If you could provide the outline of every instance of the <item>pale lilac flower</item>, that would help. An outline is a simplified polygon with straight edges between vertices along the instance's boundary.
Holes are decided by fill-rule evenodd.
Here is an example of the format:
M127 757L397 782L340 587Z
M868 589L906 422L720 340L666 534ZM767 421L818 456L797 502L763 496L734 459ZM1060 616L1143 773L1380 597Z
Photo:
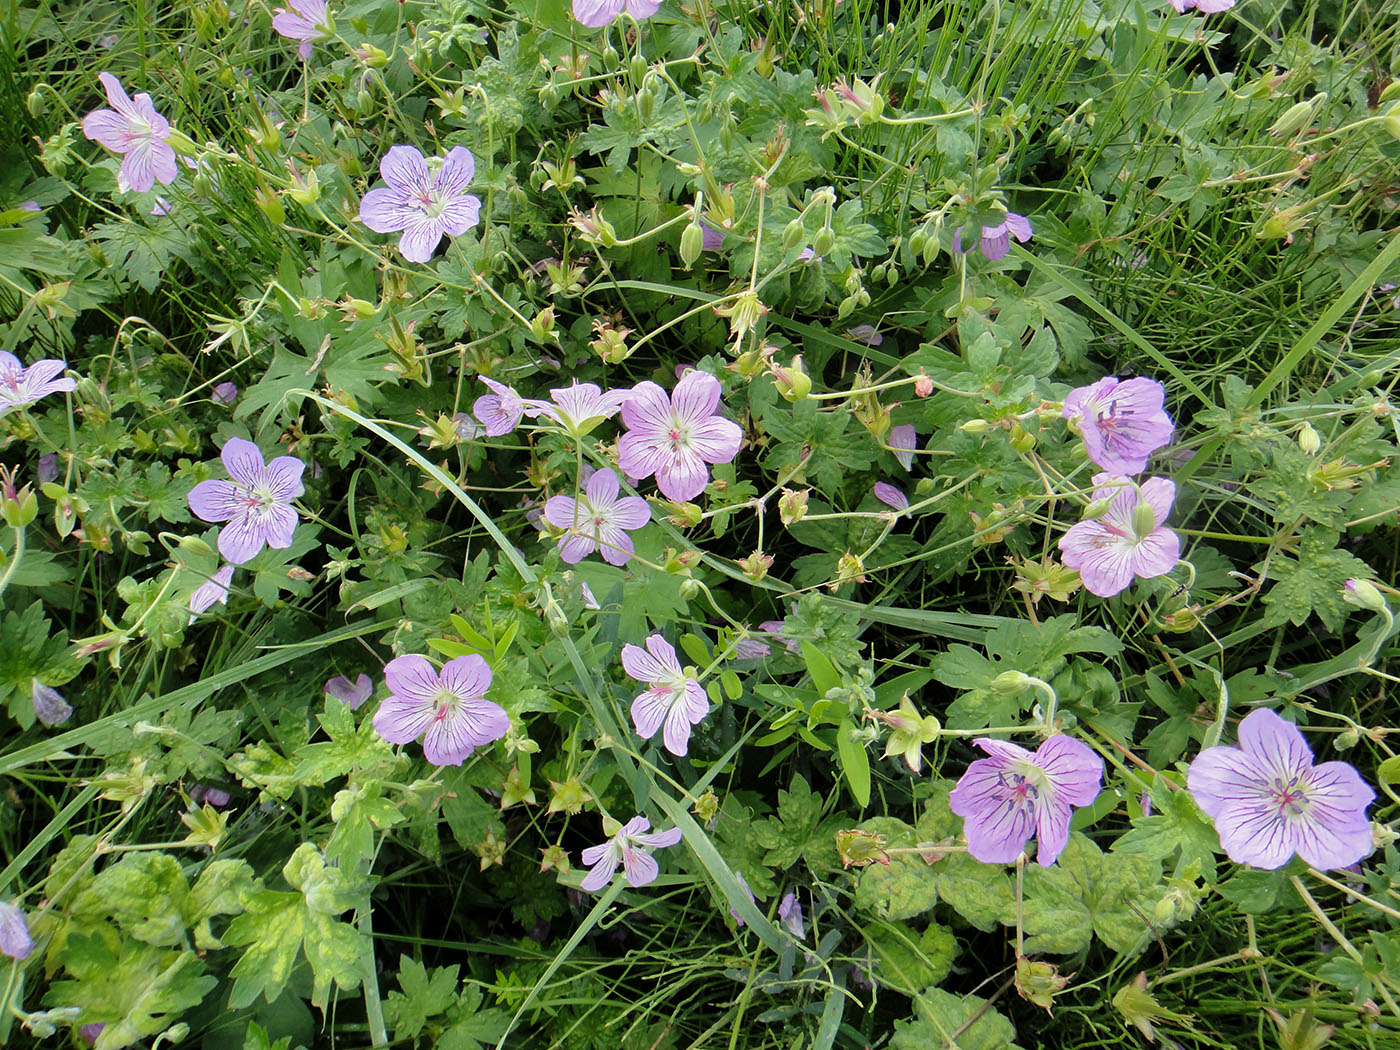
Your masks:
M73 391L77 381L70 377L60 377L67 366L64 361L56 359L39 360L27 368L11 353L0 351L0 417L14 409L25 407L52 393Z
M785 633L786 620L763 621L759 625L760 630L779 636L779 640L790 653L797 654L801 652L799 640Z
M894 456L906 471L911 471L913 462L913 450L917 448L918 442L917 433L913 425L902 425L891 428L888 439L888 443Z
M454 430L459 441L472 441L487 435L486 428L469 414L464 412L460 412L453 415Z
M278 549L289 548L299 519L291 501L303 493L302 474L306 464L292 456L279 456L266 464L259 446L249 441L233 437L222 449L221 459L232 480L206 480L194 486L187 498L190 509L199 519L212 523L229 522L219 532L217 543L219 551L228 562L238 565L249 561L266 546Z
M368 674L360 673L353 682L346 676L334 676L325 682L323 690L324 695L331 696L339 700L352 710L358 709L373 694L373 682Z
M57 690L40 682L36 677L31 680L31 699L36 716L40 722L47 726L54 726L66 723L73 714L73 709Z
M702 219L699 223L702 230L702 251L720 251L723 245L724 236L723 232Z
M232 404L238 396L238 387L232 381L226 381L215 385L211 392L211 398L215 403L226 406Z
M984 256L991 261L999 261L1009 252L1011 236L1023 243L1030 239L1033 233L1030 221L1020 214L1007 212L1001 222L981 226L979 248ZM960 253L964 251L961 235L964 227L958 227L953 234L953 251Z
M623 645L621 661L626 672L634 679L652 686L634 699L631 711L637 733L644 739L651 739L664 724L663 738L666 749L673 755L687 755L691 727L701 722L710 710L706 691L697 679L686 674L679 663L675 650L660 634L646 638L646 650L631 644Z
M1170 572L1179 559L1180 537L1162 525L1170 513L1175 494L1175 483L1165 478L1149 478L1138 487L1122 476L1103 473L1094 475L1093 500L1110 500L1109 509L1100 518L1075 523L1058 542L1066 566L1078 570L1088 591L1100 597L1114 596L1130 585L1134 578L1150 579Z
M573 15L578 22L589 28L599 28L610 24L625 10L637 21L645 20L655 14L660 5L660 0L573 0Z
M408 261L427 263L442 237L461 235L479 222L480 199L465 192L474 175L474 160L469 150L460 145L434 161L435 173L422 153L414 146L392 146L381 160L380 173L388 186L370 190L361 201L359 220L377 233L403 231L398 248Z
M1171 440L1174 428L1171 418L1164 410L1164 387L1159 383L1143 376L1120 382L1116 377L1106 377L1091 385L1075 389L1066 396L1061 415L1076 426L1083 440L1089 459L1104 470L1117 474L1136 474L1145 469L1150 454Z
M751 889L742 874L738 872L734 872L735 879L751 903L757 903ZM745 921L741 916L735 907L731 906L728 913L740 928L746 925Z
M736 643L733 654L736 659L760 659L765 658L771 654L771 647L769 643L759 638L750 637Z
M896 486L883 482L875 482L873 489L874 495L878 500L897 511L902 511L908 508L910 504L906 495Z
M1231 9L1237 0L1168 0L1172 7L1179 13L1184 13L1193 8L1202 13L1220 13Z
M27 928L27 922L24 912L11 901L0 900L0 953L16 960L24 960L33 951L34 942Z
M105 1027L105 1022L94 1022L79 1026L79 1036L90 1045L94 1045Z
M728 463L737 455L743 435L739 425L716 414L722 387L714 375L696 370L682 378L669 398L661 387L647 380L634 387L622 405L622 419L628 430L619 443L619 466L629 477L642 478L654 475L660 491L668 498L683 503L702 493L709 479L708 464Z
M681 840L683 834L678 827L663 832L649 833L650 823L645 817L635 816L619 829L617 833L605 843L585 848L582 852L582 862L592 869L580 884L582 889L589 892L597 892L610 883L620 862L623 867L627 883L634 888L649 884L659 876L659 866L646 850L672 846Z
M601 610L601 606L595 596L590 586L585 581L580 581L580 585L581 597L584 608L591 610Z
M550 389L551 400L527 403L539 415L554 421L563 427L571 436L582 437L590 432L600 423L618 413L623 403L630 395L630 391L612 391L604 393L597 385L574 380L569 387Z
M1213 819L1224 850L1232 861L1264 869L1277 869L1296 854L1312 867L1324 870L1347 867L1368 855L1374 846L1365 811L1376 796L1351 765L1337 760L1314 765L1313 756L1299 729L1269 709L1259 708L1243 718L1238 729L1239 747L1218 746L1205 749L1192 762L1188 770L1188 791L1202 811Z
M375 730L388 742L401 745L423 736L424 757L435 766L459 765L475 750L505 736L510 727L509 717L502 707L483 698L492 681L491 669L480 655L472 654L448 661L439 673L423 655L399 656L385 666L385 679L392 693L382 702L372 721Z
M299 57L304 61L309 59L314 43L330 39L335 33L325 0L289 0L290 11L276 7L272 23L273 29L284 37L301 41L298 51Z
M862 324L849 329L846 333L847 337L855 341L862 342L871 347L879 347L884 341L883 335L873 326L869 324Z
M47 453L40 456L37 468L37 478L41 485L53 482L57 479L59 471L57 453Z
M795 892L790 892L782 898L778 910L778 917L784 924L793 937L799 940L804 939L806 934L803 912Z
M535 418L539 413L540 402L523 400L511 387L483 375L478 377L493 392L477 398L473 405L472 412L485 428L487 437L499 437L511 432L525 415Z
M563 562L575 564L597 549L608 563L620 566L626 564L634 554L634 545L627 533L644 527L650 520L650 510L646 500L636 497L619 497L620 483L615 471L605 469L594 472L579 499L561 495L551 497L544 506L543 517L554 527L566 530L557 542Z
M1051 866L1068 843L1071 808L1091 804L1099 793L1103 771L1103 761L1084 743L1065 735L1054 735L1032 753L1014 743L981 737L973 742L992 757L974 761L950 794L949 803L952 812L965 818L964 832L970 855L984 863L1007 864L1015 861L1032 835L1038 839L1037 862L1043 867Z
M188 793L189 801L194 805L207 804L216 808L221 808L229 804L230 796L228 792L224 790L197 784L191 787Z
M156 181L168 186L178 175L176 155L168 140L172 132L169 123L155 111L149 94L142 92L130 99L115 76L104 71L98 75L113 109L100 109L85 115L82 124L85 136L122 157L118 174L118 189L145 192L151 190Z
M804 247L797 257L799 262L811 262L819 264L823 261L823 257L816 255L814 249L810 247Z
M216 604L226 604L229 592L229 588L235 567L231 565L224 565L207 580L193 591L189 600L190 615L188 623L193 624L199 616Z

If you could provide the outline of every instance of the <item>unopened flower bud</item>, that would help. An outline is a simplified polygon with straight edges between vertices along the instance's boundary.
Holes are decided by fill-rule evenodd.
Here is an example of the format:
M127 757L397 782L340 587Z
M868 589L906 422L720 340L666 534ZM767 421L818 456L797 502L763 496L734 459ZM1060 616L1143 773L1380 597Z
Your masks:
M915 380L915 384L914 388L916 396L922 398L930 396L934 389L932 379L921 371L919 376ZM969 429L968 424L964 424L963 429L973 432L978 432ZM985 428L985 421L980 420L976 421L983 423Z
M697 221L692 221L683 230L680 241L680 257L687 270L692 268L702 252L704 236L703 230Z
M795 218L786 225L783 236L782 245L785 251L791 251L800 247L805 239L805 229L800 218Z
M1334 742L1334 748L1339 751L1351 750L1359 741L1360 737L1360 731L1354 726L1348 728L1338 735Z
M1316 455L1321 447L1321 439L1316 429L1309 423L1304 423L1300 429L1297 438L1299 446L1303 452L1310 456Z
M1012 428L1010 436L1010 443L1012 448L1019 453L1029 453L1034 447L1036 443L1035 435L1026 430L1020 423L1015 423Z
M959 429L964 432L972 434L982 434L986 432L990 429L991 425L988 421L981 419L972 419L966 421L960 425Z
M1112 497L1092 500L1085 508L1080 520L1089 521L1096 520L1104 516L1112 506Z
M1288 109L1269 129L1269 134L1276 137L1292 135L1310 123L1315 112L1321 109L1328 97L1327 92L1320 92L1311 99L1299 102Z
M772 556L766 555L757 550L750 555L737 561L738 566L745 575L756 582L762 580L766 575L774 560Z
M1131 521L1135 536L1141 539L1150 535L1157 527L1154 508L1148 502L1140 502L1133 509Z
M1000 673L991 683L991 688L998 693L1005 695L1013 695L1022 691L1032 683L1033 679L1028 675L1019 671L1011 670Z
M812 244L812 249L815 256L823 257L834 248L836 240L834 230L829 226L823 226L814 237Z
M691 577L688 577L682 580L678 589L681 597L688 601L695 598L700 593L700 582Z
M1349 604L1377 613L1386 611L1387 605L1384 597L1376 586L1368 581L1357 579L1347 579L1344 584L1342 599Z

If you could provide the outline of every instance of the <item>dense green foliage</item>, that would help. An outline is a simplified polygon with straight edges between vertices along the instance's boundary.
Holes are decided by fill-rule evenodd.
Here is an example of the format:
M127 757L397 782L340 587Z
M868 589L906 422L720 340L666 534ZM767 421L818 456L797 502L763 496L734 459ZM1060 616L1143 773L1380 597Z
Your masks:
M597 1050L1055 1046L1400 1047L1400 869L1394 599L1400 548L1400 88L1400 10L1382 0L1245 0L1227 14L1176 13L1162 0L668 2L654 17L587 30L560 0L348 2L303 63L262 4L16 1L0 14L0 352L65 361L77 387L0 413L4 526L0 528L0 897L24 911L35 952L0 967L6 1045L399 1046ZM485 375L537 400L575 380L619 391L650 380L670 392L687 366L715 375L744 446L689 503L625 482L652 507L627 565L563 560L540 508L617 462L617 418L579 436L540 418L491 438L469 416ZM1188 764L1262 706L1302 726L1318 761L1347 760L1375 790L1372 854L1353 872L1233 864L1185 783ZM1088 593L1056 543L1093 503L1093 467L1059 409L1067 393L1110 375L1160 381L1177 431L1149 469L1174 481L1181 562L1108 598ZM970 740L1045 725L1084 740L1105 763L1104 784L1054 866L985 864L969 855L948 793L979 753ZM437 767L375 732L387 661L484 656L511 731L458 766ZM239 565L225 603L190 612L220 562L216 527L190 513L189 490L224 475L218 451L235 437L307 463L295 539ZM357 218L389 147L472 151L481 221L417 264ZM673 644L711 703L682 757L636 735L619 651L656 633ZM150 99L175 130L179 178L145 193L118 188L119 158L82 134L105 70ZM652 884L582 893L580 852L636 813L682 833ZM970 247L1010 209L1035 227L1000 260ZM354 710L323 687L364 672L375 694ZM39 685L59 690L73 717L50 726ZM890 445L893 427L918 433L910 468ZM905 490L898 512L871 491L878 481Z

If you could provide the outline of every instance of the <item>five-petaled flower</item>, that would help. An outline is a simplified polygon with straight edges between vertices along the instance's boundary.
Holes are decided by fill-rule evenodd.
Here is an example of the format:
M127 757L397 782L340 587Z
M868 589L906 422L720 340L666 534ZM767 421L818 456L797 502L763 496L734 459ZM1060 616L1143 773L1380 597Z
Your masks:
M610 24L625 10L637 21L648 19L659 9L660 0L573 0L573 13L576 20L583 25L590 28L599 28Z
M1162 525L1169 515L1175 495L1175 483L1165 478L1148 478L1139 487L1124 477L1104 473L1093 476L1094 501L1109 500L1108 510L1098 518L1075 523L1058 542L1066 566L1078 570L1087 590L1101 598L1118 594L1136 578L1153 578L1170 572L1179 559L1180 537Z
M659 866L646 850L671 846L682 840L682 832L678 827L662 832L649 833L650 823L645 817L635 816L624 825L605 843L585 848L582 852L583 863L591 869L581 883L581 889L590 892L597 892L610 883L620 862L623 867L627 883L634 888L649 884L659 876Z
M1121 381L1113 377L1106 377L1091 385L1074 389L1065 399L1062 415L1078 429L1090 460L1105 471L1116 474L1135 474L1144 470L1151 453L1171 441L1174 429L1172 419L1164 410L1164 389L1160 383L1144 377Z
M1203 812L1213 819L1225 852L1232 861L1264 869L1278 869L1296 853L1308 864L1321 870L1347 867L1372 852L1372 838L1365 811L1376 796L1351 765L1337 760L1313 765L1313 755L1298 728L1268 709L1260 708L1245 716L1238 728L1239 747L1217 746L1205 749L1190 763L1187 781L1189 792Z
M574 437L584 437L600 423L617 414L626 398L630 396L629 391L610 391L605 393L596 384L575 381L567 388L550 389L551 400L526 403L536 410L537 415L553 420Z
M77 381L70 377L60 377L67 366L64 361L56 359L46 359L38 361L26 368L17 357L8 352L0 351L0 417L14 409L27 407L50 393L73 391Z
M628 476L639 479L654 475L659 489L667 498L684 503L702 492L709 480L708 464L728 463L737 455L742 439L742 429L735 423L716 414L721 393L720 381L705 371L691 371L682 378L669 397L659 385L648 380L635 386L622 403L622 419L628 430L619 443L619 466Z
M145 192L151 190L156 181L166 186L176 179L178 172L175 150L168 143L171 133L169 122L155 111L150 95L141 91L132 100L114 75L103 71L98 75L113 109L99 109L86 115L82 123L84 135L122 157L118 173L118 189Z
M399 244L400 251L408 261L424 263L429 260L443 235L457 236L477 225L481 200L465 191L474 177L474 160L469 150L459 145L434 162L438 168L434 174L424 156L415 146L399 145L390 148L381 160L380 173L388 186L370 190L361 201L359 220L377 233L403 231Z
M982 862L1004 864L1015 861L1032 835L1038 839L1037 862L1045 868L1053 864L1068 843L1071 807L1089 805L1099 794L1103 770L1102 760L1084 743L1066 735L1054 735L1032 753L1014 743L981 737L973 742L992 757L974 761L949 795L951 811L965 818L965 834L970 855Z
M597 548L605 560L614 565L622 566L633 557L634 546L627 532L643 528L650 520L650 508L645 500L637 497L619 497L620 485L618 477L611 469L594 471L579 499L561 495L551 497L545 505L543 516L552 525L565 531L558 544L562 559L569 564L577 563Z
M539 402L522 399L513 388L485 376L478 376L480 380L490 388L491 393L478 397L473 404L472 413L484 427L486 436L497 437L507 434L518 426L522 417L528 414L532 419L539 414Z
M225 565L192 592L189 601L189 624L193 624L198 617L216 604L226 604L235 566Z
M277 549L290 548L299 518L291 502L303 493L302 474L306 464L292 456L277 457L267 464L257 444L234 437L223 447L221 459L232 480L213 479L200 482L189 492L188 501L191 511L202 520L213 523L227 522L218 534L217 545L222 556L233 565L243 564L257 555L265 545Z
M301 41L298 51L299 57L304 61L309 59L314 43L329 39L334 35L333 25L325 0L289 0L290 11L278 7L272 20L272 28L284 37Z
M505 709L483 698L492 681L491 669L480 655L472 654L448 661L438 673L424 655L399 656L385 665L385 678L391 693L381 704L371 723L380 736L390 743L404 744L422 736L425 759L436 766L459 765L478 747L482 747L506 736L511 724Z
M992 261L999 261L1009 252L1011 236L1023 243L1031 238L1033 231L1028 219L1016 213L1006 212L1001 222L981 225L978 246L985 257ZM961 235L965 227L958 227L953 234L953 251L960 253L964 251Z
M646 649L630 644L624 645L621 654L622 665L630 677L653 686L633 699L631 713L638 735L648 740L664 727L663 738L666 749L675 756L687 755L691 727L703 720L710 708L704 688L696 678L686 674L679 662L674 648L659 634L646 638Z

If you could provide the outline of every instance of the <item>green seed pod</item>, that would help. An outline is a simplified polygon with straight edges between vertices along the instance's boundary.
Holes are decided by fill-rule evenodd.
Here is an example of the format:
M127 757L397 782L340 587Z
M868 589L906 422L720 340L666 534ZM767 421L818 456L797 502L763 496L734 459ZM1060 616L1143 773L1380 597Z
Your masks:
M886 272L886 281L888 286L892 288L898 283L899 273L898 268L891 263Z
M936 237L930 237L926 239L922 252L922 261L926 267L932 266L939 253L939 243Z
M1143 502L1134 507L1131 520L1135 536L1141 539L1150 535L1156 527L1155 511L1149 503Z
M703 247L703 230L698 222L692 221L683 231L680 242L680 257L686 268L691 269L701 254Z
M910 250L916 255L923 253L927 238L922 229L918 229L913 232L909 239L909 244Z
M620 63L620 56L614 47L609 43L604 49L601 54L602 63L605 69L611 71L616 70Z
M656 97L654 92L648 87L643 87L636 96L639 116L644 124L650 123L654 112Z
M26 106L31 116L35 118L40 118L46 113L48 108L43 96L43 90L53 90L45 83L35 87L26 97Z
M640 54L636 54L631 59L629 69L630 75L632 80L635 85L640 86L648 70L648 64L644 56Z
M365 88L361 87L356 94L355 105L355 110L358 115L363 116L368 116L373 113L375 106L373 95Z
M837 320L843 320L853 313L856 308L856 296L849 296L842 300L838 308Z
M885 278L886 265L882 263L875 265L870 272L871 280L875 282L881 281Z
M802 243L805 238L805 230L800 218L795 218L786 225L783 236L782 246L785 251L791 251L797 249Z

